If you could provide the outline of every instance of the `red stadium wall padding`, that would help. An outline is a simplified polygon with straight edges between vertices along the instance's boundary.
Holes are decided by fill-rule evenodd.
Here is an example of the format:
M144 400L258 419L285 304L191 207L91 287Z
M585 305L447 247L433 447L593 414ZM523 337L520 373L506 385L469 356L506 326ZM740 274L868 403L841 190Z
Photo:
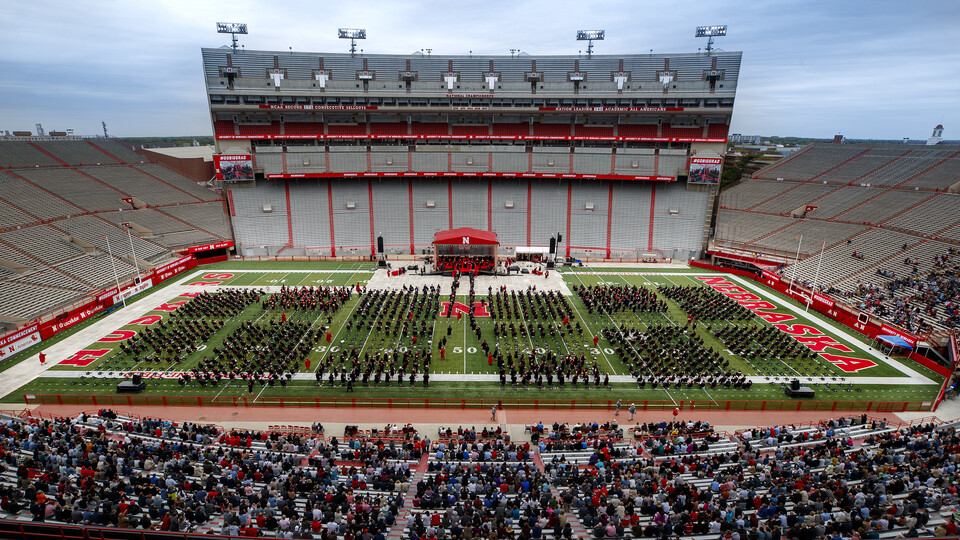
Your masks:
M228 255L224 254L219 256L200 259L197 260L198 265L203 265L221 262L226 262L228 259Z

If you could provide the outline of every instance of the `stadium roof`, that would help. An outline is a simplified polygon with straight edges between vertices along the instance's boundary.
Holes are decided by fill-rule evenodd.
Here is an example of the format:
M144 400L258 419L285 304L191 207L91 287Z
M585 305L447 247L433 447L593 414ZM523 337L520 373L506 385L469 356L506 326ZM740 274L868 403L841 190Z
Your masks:
M437 232L433 242L435 244L459 244L482 245L499 245L496 233L468 227L459 228Z

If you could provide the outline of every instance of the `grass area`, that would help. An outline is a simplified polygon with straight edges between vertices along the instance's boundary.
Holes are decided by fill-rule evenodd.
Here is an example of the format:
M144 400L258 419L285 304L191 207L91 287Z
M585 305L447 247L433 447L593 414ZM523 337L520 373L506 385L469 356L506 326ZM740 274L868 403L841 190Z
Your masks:
M340 363L344 349L355 348L360 354L387 355L408 350L429 350L432 374L497 374L497 365L489 365L481 344L527 357L532 350L542 355L545 351L585 358L586 364L612 376L629 373L615 352L616 347L601 337L595 347L592 340L605 327L631 327L645 330L650 325L686 325L686 313L673 301L657 293L668 305L665 313L640 313L588 314L585 304L575 295L563 297L570 310L569 325L565 327L558 316L527 320L519 303L514 305L513 316L503 318L475 317L479 338L466 317L420 314L415 318L429 329L415 344L409 335L397 330L400 315L379 314L370 319L369 327L357 328L353 315L362 298L355 294L329 320L293 312L284 313L293 320L302 319L333 335L331 344L321 340L310 352L311 368L300 365L299 373L314 371L324 362ZM927 401L935 398L939 385L858 384L858 377L900 377L897 360L855 373L846 373L822 358L794 362L766 359L754 362L732 353L713 332L722 325L766 326L770 324L756 316L749 322L701 321L693 330L707 348L719 352L730 364L730 369L765 378L751 389L639 388L634 384L614 383L612 389L572 388L569 382L564 388L512 387L509 376L504 390L494 381L433 382L424 390L421 378L412 392L407 378L403 390L392 379L390 387L366 388L361 385L349 394L344 387L330 386L325 376L321 387L312 380L292 381L286 386L255 386L253 396L425 398L435 399L656 400L759 401L783 399L782 387L788 378L799 374L817 378L812 385L821 401ZM95 342L89 348L110 350L88 366L52 366L55 372L75 371L77 378L41 377L4 397L3 402L23 402L22 394L113 394L122 372L133 370L180 372L194 367L244 321L270 321L277 313L265 314L258 302L224 323L223 328L194 350L189 350L178 364L167 362L144 363L120 353L117 342ZM179 278L143 292L128 303L176 282L255 287L291 286L351 286L365 283L373 276L373 263L238 261L226 261L193 270L187 279ZM564 270L562 276L568 285L632 285L656 290L662 285L703 285L696 275L722 275L696 269L659 272L638 268L577 268ZM223 381L214 387L191 382L181 386L175 379L150 380L145 394L175 396L251 396L245 383ZM796 316L789 324L807 324L824 328L824 321L818 314L802 314L802 306L786 297L751 284L744 287L778 305L776 312ZM493 331L497 322L544 326L544 333L498 333ZM876 360L865 341L834 335L837 340L855 351L851 356ZM99 315L54 338L53 343L87 327L104 316ZM2 370L36 353L28 349L1 366ZM494 298L479 293L476 299L490 309ZM938 381L928 370L906 361L910 368ZM445 356L441 359L437 342L446 337ZM123 324L117 330L140 330L143 325ZM169 318L168 312L154 310L147 314ZM188 300L171 294L167 302ZM788 310L786 305L799 306L801 313ZM457 302L468 304L467 296L457 296Z

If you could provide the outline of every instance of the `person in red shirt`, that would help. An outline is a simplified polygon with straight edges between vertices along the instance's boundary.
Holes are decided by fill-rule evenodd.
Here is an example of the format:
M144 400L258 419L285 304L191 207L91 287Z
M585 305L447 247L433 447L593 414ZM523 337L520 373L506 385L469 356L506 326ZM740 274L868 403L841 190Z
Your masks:
M40 351L39 354L39 360L41 365L44 365L45 363L46 358L46 354L42 351Z

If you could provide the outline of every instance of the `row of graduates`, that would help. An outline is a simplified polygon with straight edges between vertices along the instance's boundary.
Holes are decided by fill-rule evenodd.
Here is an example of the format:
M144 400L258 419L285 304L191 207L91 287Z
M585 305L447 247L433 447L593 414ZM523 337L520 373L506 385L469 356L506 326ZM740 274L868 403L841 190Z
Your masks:
M200 318L227 319L235 317L245 310L248 306L258 301L265 292L260 289L225 289L214 292L203 291L173 312L173 319L193 319Z
M353 287L324 287L318 286L292 287L282 286L279 293L268 296L261 303L263 311L278 310L287 311L291 310L308 311L314 312L320 310L329 314L333 314L341 308L343 304L351 298Z
M741 372L730 369L729 362L718 352L704 345L703 337L690 333L682 326L649 325L645 332L634 328L602 328L601 333L614 347L616 353L628 368L640 387L649 384L653 387L673 385L677 387L716 387L749 389L752 385Z
M118 346L122 355L133 356L149 363L171 361L178 362L186 355L186 351L191 351L201 344L205 342L224 325L224 320L219 318L213 319L175 319L168 321L161 320L154 326L146 326L135 335Z
M537 291L531 288L519 291L514 290L506 291L506 287L502 287L489 297L488 308L493 319L556 320L567 318L573 318L573 311L571 306L559 291Z
M515 338L528 336L533 337L538 336L544 340L547 336L554 337L564 337L569 333L575 332L579 335L583 335L583 329L579 321L570 326L569 321L558 323L547 323L545 326L542 322L522 324L511 321L509 323L501 322L495 324L493 334L498 337L502 336L506 337L509 336Z
M214 348L212 357L204 357L199 364L201 371L223 372L237 374L246 373L251 380L256 374L269 375L274 378L297 371L300 363L304 360L323 335L323 331L304 321L285 321L275 318L266 325L245 320L224 341L221 347Z
M759 360L769 358L783 359L788 358L805 358L812 359L816 357L816 353L787 334L771 326L747 326L729 325L717 329L714 333L730 350L742 357L752 360ZM713 330L709 325L708 329Z
M431 356L428 347L415 347L404 350L378 351L371 354L368 350L362 354L354 347L345 348L336 353L327 356L321 360L315 372L315 378L318 385L323 385L325 376L329 386L341 386L351 390L357 384L377 387L381 385L390 386L395 377L397 386L402 387L407 379L412 388L420 375L424 387L429 386Z
M719 320L724 319L732 321L744 321L749 320L755 315L748 309L714 289L703 286L668 286L659 288L660 293L673 300L689 315L697 320Z
M439 313L440 303L439 298L440 288L432 286L421 289L405 286L400 290L374 290L362 296L345 327L347 331L374 331L391 333L396 335L414 330L419 334L426 331L425 319L435 319Z
M666 312L667 306L665 302L657 296L655 292L645 287L633 285L612 286L608 285L589 286L585 285L578 285L573 287L573 291L582 301L591 315L596 311L603 313L613 313L629 311L635 313Z

